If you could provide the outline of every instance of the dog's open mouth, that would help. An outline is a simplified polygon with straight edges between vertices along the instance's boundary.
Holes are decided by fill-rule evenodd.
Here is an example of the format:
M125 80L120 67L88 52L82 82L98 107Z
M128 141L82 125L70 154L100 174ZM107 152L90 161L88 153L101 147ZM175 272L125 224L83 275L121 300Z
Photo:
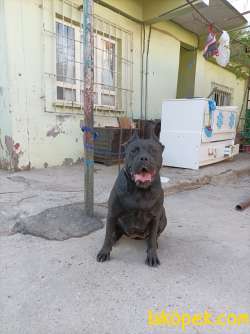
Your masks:
M154 170L150 171L145 168L141 168L143 169L138 173L135 173L134 175L134 179L135 183L139 183L143 184L150 183L152 182L155 175L155 171Z

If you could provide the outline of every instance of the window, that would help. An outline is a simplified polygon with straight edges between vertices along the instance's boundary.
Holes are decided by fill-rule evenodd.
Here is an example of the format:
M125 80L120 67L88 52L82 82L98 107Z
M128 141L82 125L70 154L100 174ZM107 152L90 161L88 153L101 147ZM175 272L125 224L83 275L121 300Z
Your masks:
M80 102L80 44L79 40L80 34L79 28L70 26L60 21L56 21L56 68L57 90L57 100L61 100L73 102Z
M79 85L77 86L76 82L77 80L81 82L80 77L81 75L79 65L76 73L77 68L76 55L80 53L80 44L77 45L76 40L76 33L80 34L80 28L74 28L60 22L56 22L56 46L57 66L56 70L57 74L57 100L63 100L67 101L80 102L81 100L80 92L82 92ZM113 39L104 37L95 32L94 39L94 80L95 84L94 93L94 101L96 105L105 106L110 106L115 107L116 103L116 67L116 41Z
M101 108L113 110L126 111L132 106L132 34L95 16L94 19L94 104L96 108ZM57 101L70 102L82 105L83 80L82 41L81 36L82 32L80 26L67 19L62 20L56 17L56 63Z
M211 98L213 98L218 106L227 106L231 105L232 100L232 96L233 90L230 88L226 86L221 85L213 82L212 85L212 92Z
M96 33L95 32L94 41L95 45L94 60L94 64L95 98L95 105L109 106L116 107L116 102L117 70L117 42L113 39L107 38Z

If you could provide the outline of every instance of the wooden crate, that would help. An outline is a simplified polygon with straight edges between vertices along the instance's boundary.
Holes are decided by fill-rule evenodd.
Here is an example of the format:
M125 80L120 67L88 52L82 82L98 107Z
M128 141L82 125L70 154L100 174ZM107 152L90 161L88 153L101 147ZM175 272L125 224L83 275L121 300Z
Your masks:
M124 158L124 147L121 145L127 142L136 129L126 129L107 127L96 127L94 129L97 134L97 137L95 141L94 150L94 161L97 162L102 163L108 166L119 163L122 163Z
M151 137L152 128L153 129L154 129L155 134L159 139L161 124L160 120L147 120L135 119L134 121L140 137L146 139Z

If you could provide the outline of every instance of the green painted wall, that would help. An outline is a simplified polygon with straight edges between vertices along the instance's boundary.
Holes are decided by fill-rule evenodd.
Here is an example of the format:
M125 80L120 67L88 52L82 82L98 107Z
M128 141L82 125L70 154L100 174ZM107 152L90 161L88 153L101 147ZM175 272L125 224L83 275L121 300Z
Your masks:
M133 117L140 117L141 103L141 73L142 61L144 63L143 86L145 87L146 76L147 74L148 86L148 118L159 118L161 114L161 109L162 101L167 98L176 98L178 74L180 40L174 36L174 32L178 38L180 30L175 27L175 25L170 24L171 28L171 33L167 32L168 23L162 25L154 24L151 33L148 64L148 73L146 74L146 51L143 60L142 59L142 42L141 38L142 28L141 24L132 21L99 5L95 5L95 14L117 24L127 30L133 32L133 60L134 64L133 69L133 88L134 92L133 99ZM145 90L143 93L143 115L145 115ZM147 44L149 28L150 27L146 26L146 34L145 39ZM193 38L193 34L191 34L191 39Z
M11 0L0 0L0 44L4 45L5 53L0 52L0 65L2 69L0 80L0 138L3 143L5 135L12 136L14 143L20 143L21 147L19 166L24 169L30 162L32 167L43 167L45 162L50 166L62 164L65 158L75 161L83 155L82 134L80 128L80 122L83 118L82 113L67 113L67 110L60 110L53 108L56 79L52 80L46 91L44 85L45 71L55 74L55 44L49 33L43 35L43 22L45 13L48 25L53 29L55 15L53 8L58 12L62 11L61 0L31 0L27 1ZM147 108L145 108L145 88L142 94L142 106L143 114L148 109L148 118L160 118L162 105L162 101L169 98L176 98L179 67L180 44L184 43L192 47L196 47L198 42L195 35L170 22L160 22L153 25L151 33L147 72L145 68L146 60L146 52L142 60L142 25L122 16L100 5L95 4L94 13L116 25L133 33L133 117L140 117L141 109L141 86L145 87L146 77L148 82L148 91ZM233 74L222 68L208 62L198 52L196 69L195 88L194 92L195 96L207 96L211 89L211 82L216 81L234 89L233 103L240 106L242 101L244 81L237 79ZM109 2L139 17L142 13L141 1L123 0L110 0ZM95 125L115 125L117 114L106 115L101 113L95 115ZM80 13L76 6L74 10L74 18L79 21ZM71 12L70 8L64 7L64 16ZM58 133L55 137L48 135L53 129ZM0 146L0 158L7 152ZM146 42L148 37L149 27L146 25ZM50 105L49 113L46 109L46 103ZM1 10L4 2L6 11ZM44 37L51 41L46 44ZM44 2L47 8L41 7ZM144 70L142 74L142 64L144 64ZM78 4L82 2L77 0Z
M233 89L232 104L241 107L243 100L244 92L245 88L246 80L236 77L236 75L229 71L217 65L205 60L200 50L197 55L196 73L195 84L195 96L208 96L211 91L211 83L214 82L229 87Z
M135 18L141 21L143 20L143 9L144 1L146 0L103 0L103 3L105 3L111 6L116 8L121 11L122 11Z
M241 108L243 103L244 95L246 84L246 80L241 78L237 78L235 74L217 65L205 60L200 50L197 55L196 75L195 80L195 96L202 96L207 97L210 93L212 89L211 86L212 82L229 87L233 89L232 98L231 104L239 107L239 111Z
M153 24L153 27L164 31L164 32L177 40L186 44L193 47L197 47L198 45L198 39L196 35L195 34L188 31L173 22L169 21L164 21Z
M159 31L152 30L150 47L149 58L148 81L148 118L160 118L161 113L162 103L165 99L176 97L177 89L178 72L179 62L179 56L180 42L173 38Z
M196 68L196 50L188 49L184 48L186 47L181 46L180 51L180 57L179 68L178 77L177 98L193 97L194 95L195 78Z
M0 74L0 168L10 168L11 166L12 142L11 144L12 132L12 107L10 103L9 96L9 92L10 88L9 83L9 75L8 71L9 67L8 48L8 32L6 28L6 17L5 4L4 0L0 0L0 69L1 67Z

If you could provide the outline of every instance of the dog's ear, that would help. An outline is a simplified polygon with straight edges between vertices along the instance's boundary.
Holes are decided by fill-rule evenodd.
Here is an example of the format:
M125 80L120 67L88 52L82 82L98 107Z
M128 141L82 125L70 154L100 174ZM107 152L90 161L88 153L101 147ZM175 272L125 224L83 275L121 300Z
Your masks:
M161 127L161 121L159 120L157 120L154 127L154 131L155 135L159 138L160 137Z
M150 139L152 139L158 142L159 142L159 138L156 136L155 131L155 125L151 125L150 130Z
M162 148L162 152L164 151L165 147L160 141L158 136L156 134L156 126L151 126L150 133L150 139L154 140L155 141L160 144L161 148Z
M126 149L127 146L134 141L138 139L139 139L139 137L137 131L134 131L133 135L130 137L128 141L122 144L122 146Z

